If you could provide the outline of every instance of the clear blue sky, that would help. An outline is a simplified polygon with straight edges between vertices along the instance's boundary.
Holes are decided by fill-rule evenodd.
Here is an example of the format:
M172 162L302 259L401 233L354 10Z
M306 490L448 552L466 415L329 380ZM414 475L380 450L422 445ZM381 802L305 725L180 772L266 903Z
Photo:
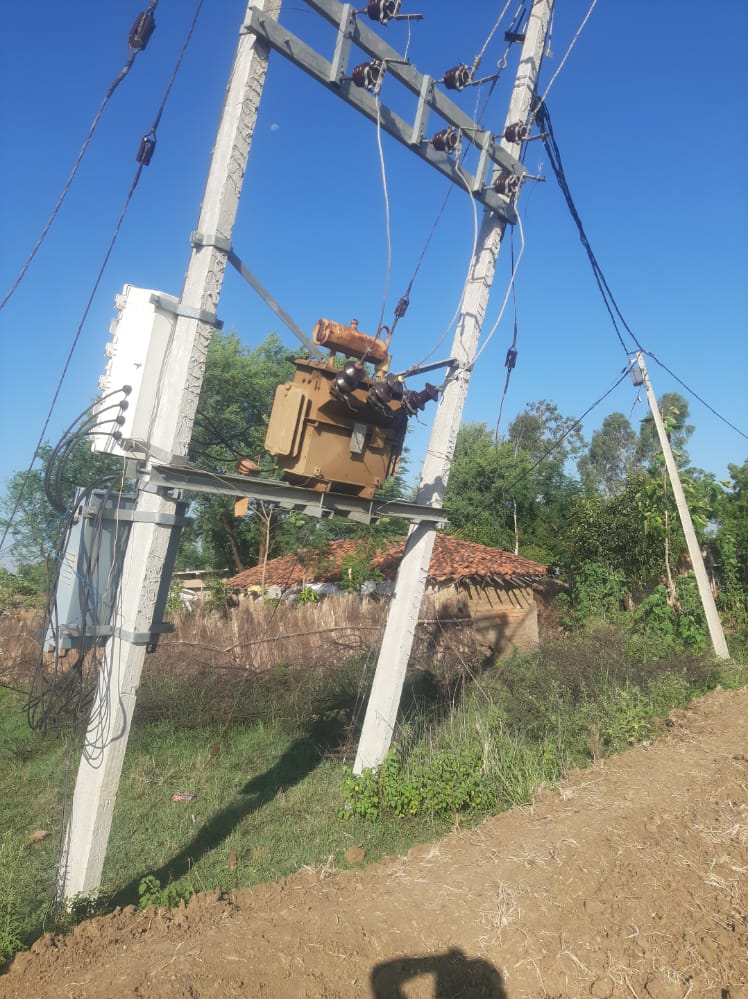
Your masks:
M735 1L716 8L674 0L600 0L548 97L567 176L592 245L628 322L641 342L732 423L748 433L746 316L748 312L745 237L748 225L745 43L748 7ZM375 127L279 57L272 58L234 239L236 251L306 330L323 316L375 330L383 298L386 262L384 203ZM190 0L160 0L155 34L108 106L63 209L22 284L0 316L2 352L0 485L29 462L74 334L134 172L138 142L152 123L195 8ZM0 47L3 155L0 163L4 238L0 257L0 298L4 295L51 212L101 98L127 57L126 39L143 0L41 2L8 6ZM96 394L115 296L125 282L179 294L245 0L208 0L165 111L152 164L145 171L73 358L47 436L51 443ZM519 356L501 428L530 400L553 399L565 415L579 415L615 381L625 361L540 142L531 145L526 166L547 176L546 184L527 183L520 200L527 244L517 277ZM394 368L401 369L420 359L443 333L457 304L473 242L473 209L467 194L455 189L412 292L410 309L393 340ZM392 216L392 275L385 322L406 286L449 183L384 135L383 144ZM420 70L437 76L454 63L473 61L503 3L405 0L404 9L427 15L411 32L410 58ZM689 398L694 432L691 462L721 476L748 457L748 442ZM511 308L477 365L464 417L495 426L512 326ZM230 273L219 311L226 327L254 345L276 329L292 349L296 343L242 280ZM560 2L540 90L544 90L589 6L588 0ZM646 411L628 380L584 421L587 438L608 412L623 411L636 425ZM332 35L300 0L287 0L282 18L293 31L330 50ZM500 131L512 82L511 66L494 91L484 121ZM504 247L485 328L491 329L507 287L510 255ZM434 408L410 437L411 465L418 468ZM657 394L684 389L652 362L651 375ZM383 30L394 48L405 48L407 28L393 24ZM487 51L482 68L488 73L505 48L499 34ZM469 90L459 100L471 111L477 95ZM396 100L387 84L381 99ZM447 356L450 336L436 356Z

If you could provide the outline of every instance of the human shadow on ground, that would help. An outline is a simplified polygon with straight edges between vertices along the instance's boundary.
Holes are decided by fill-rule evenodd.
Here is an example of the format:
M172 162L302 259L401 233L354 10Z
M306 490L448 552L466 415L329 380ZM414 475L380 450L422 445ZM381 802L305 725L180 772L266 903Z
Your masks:
M327 750L335 747L341 735L335 726L326 725L324 731L315 730L295 740L272 767L248 781L230 802L204 823L191 841L158 869L141 872L115 893L111 901L115 907L138 903L138 889L141 879L146 875L152 875L163 885L176 881L187 873L201 857L224 842L231 832L243 819L271 802L277 795L299 783L318 766Z
M429 974L434 976L434 999L444 999L458 996L462 999L508 999L501 974L491 963L479 958L470 958L460 949L452 948L446 952L414 957L403 956L374 966L370 978L373 999L407 999L402 986L414 978Z

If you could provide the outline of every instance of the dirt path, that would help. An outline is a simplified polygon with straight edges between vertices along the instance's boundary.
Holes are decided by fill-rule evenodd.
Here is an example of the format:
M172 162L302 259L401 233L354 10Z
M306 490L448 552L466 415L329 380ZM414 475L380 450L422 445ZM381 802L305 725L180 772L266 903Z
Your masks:
M545 792L535 805L496 816L477 828L355 872L303 871L279 884L263 886L228 899L209 894L195 897L186 908L173 911L127 909L80 926L68 938L39 940L0 980L0 996L27 999L141 996L151 998L242 996L287 999L508 997L605 996L748 998L748 691L717 692L672 717L661 740L572 775L557 792Z

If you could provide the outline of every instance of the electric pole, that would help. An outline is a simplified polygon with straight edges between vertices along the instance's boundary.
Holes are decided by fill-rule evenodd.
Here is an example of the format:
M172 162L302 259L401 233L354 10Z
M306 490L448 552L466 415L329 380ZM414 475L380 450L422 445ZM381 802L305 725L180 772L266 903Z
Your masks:
M719 615L707 575L701 550L695 532L677 468L663 422L655 394L650 381L642 352L637 351L636 360L656 428L685 538L714 651L721 660L730 658Z
M435 525L423 522L411 530L398 573L354 767L355 774L381 764L390 746L428 573L435 537ZM506 222L492 213L485 212L464 296L462 310L452 346L452 356L456 364L456 374L447 384L439 403L423 467L416 503L441 507L446 487L474 360ZM510 101L505 127L528 123L554 0L534 0L527 24L518 71ZM513 155L519 155L522 143L510 143L502 138L502 146Z
M139 482L137 502L125 553L118 605L112 620L113 633L104 650L98 687L87 730L58 875L58 899L69 902L78 894L92 892L99 887L111 826L112 816L146 649L154 641L153 632L160 622L164 570L170 565L182 520L177 496L168 488L148 486L147 477ZM185 460L202 383L206 354L213 330L233 228L267 68L268 46L253 33L241 32L226 94L193 246L155 410L148 452L156 459L178 463ZM245 21L254 9L277 21L282 0L249 0Z

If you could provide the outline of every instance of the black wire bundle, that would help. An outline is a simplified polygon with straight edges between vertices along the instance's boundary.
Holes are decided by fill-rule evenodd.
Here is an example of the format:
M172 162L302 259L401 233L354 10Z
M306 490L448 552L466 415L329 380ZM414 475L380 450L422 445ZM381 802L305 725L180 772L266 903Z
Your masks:
M578 230L580 238L591 264L594 276L619 341L623 349L628 355L633 352L633 348L627 347L619 327L618 321L630 336L637 349L642 349L637 338L626 322L611 291L601 267L591 247L582 222L572 197L561 159L560 151L554 133L549 111L546 103L541 101L533 114L542 134L542 140L552 168Z
M44 478L45 495L52 508L62 515L57 523L59 530L51 555L42 638L43 644L36 666L25 708L30 728L43 733L53 724L57 725L65 721L75 725L91 705L98 656L101 596L96 582L99 577L99 557L105 512L119 501L119 494L113 487L122 474L119 461L113 468L102 467L101 472L85 488L78 488L74 496L65 496L65 490L70 487L68 469L71 456L96 433L109 433L96 428L112 421L101 419L102 414L112 409L122 410L126 405L126 389L117 389L102 399L120 396L119 400L100 408L93 414L88 406L67 429L53 449L46 464ZM74 573L77 581L80 619L77 623L76 649L60 650L60 628L70 622L60 621L61 613L58 604L58 588L62 571ZM67 564L66 556L71 534L83 516L87 530L78 547L76 565Z

